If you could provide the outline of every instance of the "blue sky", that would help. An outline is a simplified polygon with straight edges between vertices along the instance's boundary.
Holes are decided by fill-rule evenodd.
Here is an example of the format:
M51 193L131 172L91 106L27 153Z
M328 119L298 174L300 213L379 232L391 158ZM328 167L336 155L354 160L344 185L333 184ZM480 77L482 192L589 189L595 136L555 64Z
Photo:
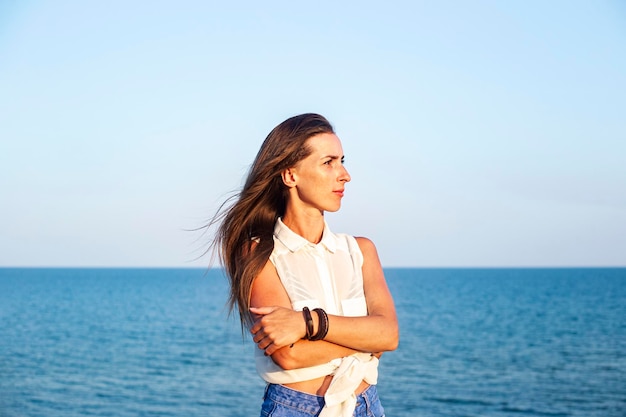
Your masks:
M374 239L384 266L625 266L626 260L626 6L620 1L551 1L282 2L12 1L0 3L0 266L206 266L208 258L197 259L206 238L184 230L201 226L228 193L238 188L262 140L275 125L294 114L317 111L332 121L342 141L352 181L348 186L342 211L326 216L333 229Z

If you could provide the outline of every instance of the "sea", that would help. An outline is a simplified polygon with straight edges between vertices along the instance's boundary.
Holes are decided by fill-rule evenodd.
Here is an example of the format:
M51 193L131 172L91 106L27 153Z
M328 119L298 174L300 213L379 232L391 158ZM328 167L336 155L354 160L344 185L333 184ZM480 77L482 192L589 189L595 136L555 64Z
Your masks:
M0 417L147 416L258 416L265 386L253 367L253 342L225 306L228 284L220 269L122 269L0 268ZM387 417L444 416L540 417L545 416L626 417L626 268L467 269L385 268L385 274L396 305L400 327L400 345L396 351L385 353L380 360L378 388Z

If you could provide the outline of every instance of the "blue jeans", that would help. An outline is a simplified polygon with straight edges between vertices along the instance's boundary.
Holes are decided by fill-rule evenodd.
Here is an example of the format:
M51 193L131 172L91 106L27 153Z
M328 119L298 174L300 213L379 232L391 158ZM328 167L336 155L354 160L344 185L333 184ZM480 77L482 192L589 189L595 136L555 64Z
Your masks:
M305 393L288 388L281 385L273 384L268 384L265 393L264 400L261 411L261 417L305 417L318 416L325 404L324 397ZM363 392L357 396L357 403L353 417L385 417L383 408L380 401L375 385L372 385Z

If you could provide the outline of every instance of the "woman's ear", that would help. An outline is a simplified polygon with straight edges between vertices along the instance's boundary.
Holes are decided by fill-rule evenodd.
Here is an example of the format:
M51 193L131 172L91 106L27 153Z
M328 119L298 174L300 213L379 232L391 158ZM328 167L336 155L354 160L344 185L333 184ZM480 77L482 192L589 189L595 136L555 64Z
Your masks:
M296 184L295 168L289 168L284 170L283 170L281 174L282 180L285 185L290 188L294 187Z

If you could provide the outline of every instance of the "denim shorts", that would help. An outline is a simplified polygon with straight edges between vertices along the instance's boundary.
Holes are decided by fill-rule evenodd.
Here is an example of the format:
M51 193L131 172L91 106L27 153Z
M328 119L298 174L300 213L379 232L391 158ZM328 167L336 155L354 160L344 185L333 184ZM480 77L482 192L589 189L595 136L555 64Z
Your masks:
M319 396L298 391L276 384L268 384L265 393L260 417L307 417L319 415L325 403L323 396ZM353 417L384 417L384 410L381 404L375 385L371 385L357 397L357 404Z

